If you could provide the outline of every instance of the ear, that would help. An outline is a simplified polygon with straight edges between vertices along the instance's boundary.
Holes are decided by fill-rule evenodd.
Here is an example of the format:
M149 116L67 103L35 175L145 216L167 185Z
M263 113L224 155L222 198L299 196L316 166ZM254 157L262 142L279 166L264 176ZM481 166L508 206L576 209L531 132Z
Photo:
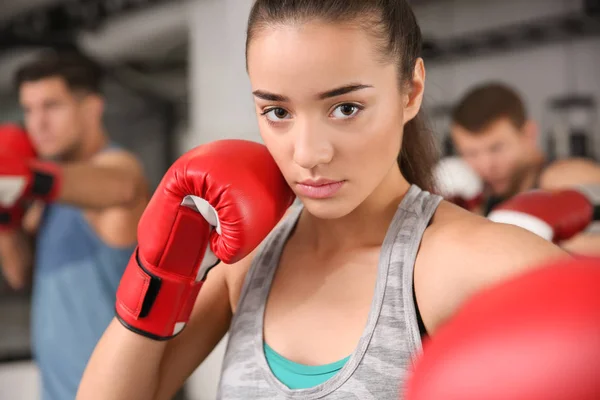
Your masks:
M422 58L418 58L416 62L412 80L408 93L404 96L404 120L404 124L416 117L421 107L424 92L426 73L424 63Z
M537 143L539 135L539 129L538 125L535 121L529 120L527 121L526 121L522 129L522 133L528 142L532 145L537 145Z
M104 111L105 104L104 103L104 99L102 96L95 94L88 94L84 100L84 106L86 118L90 121L101 122Z

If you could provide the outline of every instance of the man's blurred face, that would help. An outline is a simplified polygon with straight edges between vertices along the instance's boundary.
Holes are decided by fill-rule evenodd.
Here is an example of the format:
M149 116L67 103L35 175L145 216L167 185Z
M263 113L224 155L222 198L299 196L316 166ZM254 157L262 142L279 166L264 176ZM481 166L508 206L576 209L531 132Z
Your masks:
M503 118L494 122L480 132L471 132L456 124L452 125L452 136L455 146L459 153L465 160L487 184L495 195L507 195L514 190L515 183L520 181L526 169L531 146L531 137L522 130L514 126L509 119Z
M72 92L61 77L50 77L36 81L24 82L19 89L20 102L24 111L26 128L39 155L44 158L63 158L77 151L80 145L84 132L86 114L84 104L83 96Z

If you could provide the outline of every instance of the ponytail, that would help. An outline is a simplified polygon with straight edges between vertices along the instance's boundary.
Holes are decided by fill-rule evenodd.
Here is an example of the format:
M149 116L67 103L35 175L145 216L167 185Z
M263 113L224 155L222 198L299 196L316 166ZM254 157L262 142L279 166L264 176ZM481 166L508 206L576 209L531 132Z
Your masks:
M404 133L402 147L401 151L398 157L398 162L401 172L407 181L418 186L422 189L434 193L437 191L433 176L433 171L439 157L438 150L431 131L426 127L421 111L419 114L404 126Z

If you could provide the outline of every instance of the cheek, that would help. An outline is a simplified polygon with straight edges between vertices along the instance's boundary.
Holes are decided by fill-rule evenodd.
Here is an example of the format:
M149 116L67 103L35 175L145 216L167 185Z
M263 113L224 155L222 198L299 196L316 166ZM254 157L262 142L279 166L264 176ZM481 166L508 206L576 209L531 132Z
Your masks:
M514 168L518 167L518 166L521 162L522 156L522 152L520 148L516 146L514 146L507 149L505 159L508 164Z
M344 161L348 168L360 175L370 176L371 180L376 181L378 176L386 174L389 170L390 166L396 162L401 147L402 137L402 117L401 113L384 115L380 114L366 120L358 129L346 133L344 140L338 140L339 147L346 156Z
M386 107L380 112L373 116L375 117L367 121L363 130L364 143L360 144L365 148L368 148L383 161L389 161L390 158L396 159L402 145L403 116L401 111L393 112L393 109L400 110L400 107Z
M86 120L76 109L72 108L67 108L62 110L57 117L57 122L65 132L69 132L73 136L80 128L82 123Z
M67 124L66 122L68 114L68 110L65 108L56 108L48 112L48 120L52 127L56 129L61 129Z
M269 126L263 126L263 123L259 123L260 134L264 144L267 148L281 171L285 178L289 181L289 172L292 167L292 150L293 152L292 144L289 138L289 135L278 135L271 130Z
M39 125L39 123L37 124L36 125L34 117L30 114L24 117L25 126L28 132L33 133L37 131L37 125Z

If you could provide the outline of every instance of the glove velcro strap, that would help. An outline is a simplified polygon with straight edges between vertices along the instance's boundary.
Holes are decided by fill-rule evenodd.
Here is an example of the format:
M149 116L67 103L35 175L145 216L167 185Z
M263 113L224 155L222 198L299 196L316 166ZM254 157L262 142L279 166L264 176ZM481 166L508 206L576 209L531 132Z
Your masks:
M173 276L158 276L152 273L152 267L145 267L136 250L124 273L117 292L116 313L121 323L129 329L144 336L157 340L165 340L176 336L185 326L189 319L194 302L202 283L193 282Z
M137 319L147 316L149 309L156 298L156 294L160 288L161 282L159 278L148 273L140 264L138 258L138 250L136 249L122 277L120 285L117 292L117 300L121 308L125 310L130 316Z
M58 196L61 188L60 187L61 180L59 177L61 171L59 166L55 164L36 160L32 160L29 164L33 175L30 191L32 196L48 201L54 201Z
M12 227L13 218L9 211L10 210L0 208L0 226L8 227Z

